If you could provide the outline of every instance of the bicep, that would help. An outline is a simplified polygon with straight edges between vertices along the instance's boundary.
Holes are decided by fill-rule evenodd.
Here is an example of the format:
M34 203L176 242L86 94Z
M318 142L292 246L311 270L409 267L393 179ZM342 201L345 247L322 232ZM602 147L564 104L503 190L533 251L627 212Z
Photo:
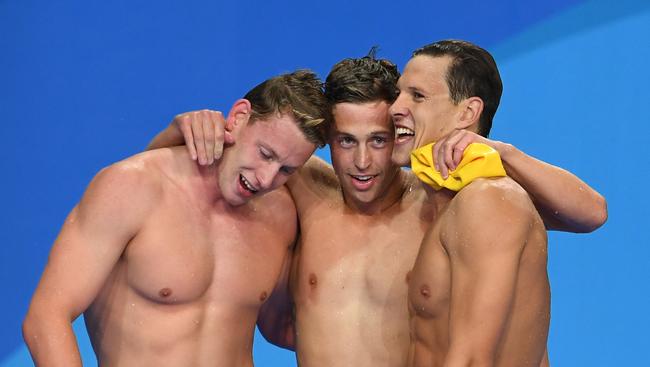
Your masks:
M40 302L69 312L70 317L74 318L84 311L92 301L97 292L118 258L124 246L118 239L117 233L115 238L100 238L90 233L75 221L78 215L76 208L68 218L51 250L49 258L42 277L34 297L34 302Z
M127 180L122 180L114 174L100 173L89 186L81 201L68 216L52 248L44 271L32 301L33 306L42 306L66 313L73 319L85 310L91 303L115 265L129 240L135 235L139 226L143 208L139 200L146 197L141 190L130 186Z
M291 192L297 189L299 190L303 187L312 188L322 187L324 185L329 187L337 185L337 178L332 166L322 159L314 155L312 155L306 163L288 180L287 184Z
M465 208L459 209L448 231L452 235L448 235L444 242L449 255L451 267L450 348L462 349L464 353L490 359L496 349L508 319L514 299L521 256L534 220L534 208L527 198L514 204L497 191L493 192L489 190L478 197L470 197Z
M492 353L497 344L511 308L514 295L519 262L519 252L515 250L505 251L498 250L485 257L469 260L459 256L450 256L452 261L451 274L451 285L450 326L450 337L454 344L461 342L477 353Z

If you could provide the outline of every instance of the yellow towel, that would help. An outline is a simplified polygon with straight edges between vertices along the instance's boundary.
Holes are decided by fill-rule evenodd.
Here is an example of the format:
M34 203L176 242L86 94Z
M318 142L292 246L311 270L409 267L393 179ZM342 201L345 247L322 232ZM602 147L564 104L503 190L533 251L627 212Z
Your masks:
M485 144L479 143L473 143L468 146L463 153L462 159L454 171L449 171L447 179L443 179L440 173L435 170L433 161L432 152L434 142L414 150L411 154L411 166L412 170L420 180L437 190L444 188L454 191L458 191L477 178L498 177L506 176L500 157L497 151Z

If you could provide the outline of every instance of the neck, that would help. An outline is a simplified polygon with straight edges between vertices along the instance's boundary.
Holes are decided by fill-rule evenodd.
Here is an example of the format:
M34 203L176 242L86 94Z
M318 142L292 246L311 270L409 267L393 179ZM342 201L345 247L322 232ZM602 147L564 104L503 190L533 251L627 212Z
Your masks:
M429 186L421 182L418 183L424 187L427 197L426 202L438 211L442 210L451 200L455 196L456 192L444 188L440 190L436 190Z
M195 165L196 169L193 182L196 189L206 203L215 203L223 199L219 185L219 162L215 162L214 164L207 166L202 166L192 162Z

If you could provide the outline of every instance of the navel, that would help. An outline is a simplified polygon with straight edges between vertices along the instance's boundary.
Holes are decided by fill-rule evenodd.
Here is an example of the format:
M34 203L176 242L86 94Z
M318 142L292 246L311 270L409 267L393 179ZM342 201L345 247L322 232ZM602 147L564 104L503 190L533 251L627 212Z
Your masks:
M267 299L268 295L266 291L264 291L260 294L259 298L260 302L264 302Z
M169 297L172 293L172 291L171 289L166 287L166 288L161 289L159 292L159 296L165 298Z
M311 288L315 288L316 287L318 282L317 277L314 273L310 273L308 281Z
M431 292L429 286L425 284L420 287L420 291L421 295L425 298L429 298L431 296Z

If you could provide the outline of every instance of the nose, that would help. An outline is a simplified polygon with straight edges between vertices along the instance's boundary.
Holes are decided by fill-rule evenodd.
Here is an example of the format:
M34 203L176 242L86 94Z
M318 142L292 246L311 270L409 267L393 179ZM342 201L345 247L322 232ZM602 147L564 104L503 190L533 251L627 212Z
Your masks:
M391 116L392 116L394 120L397 118L404 116L408 113L404 103L403 101L404 97L404 93L400 93L396 99L393 103L389 108L389 112Z
M357 169L362 170L369 168L372 160L369 151L365 145L361 144L355 151L354 156L354 163Z
M259 189L265 190L271 189L274 181L279 172L279 165L273 164L268 164L263 167L259 168L256 173L256 177L259 184Z

